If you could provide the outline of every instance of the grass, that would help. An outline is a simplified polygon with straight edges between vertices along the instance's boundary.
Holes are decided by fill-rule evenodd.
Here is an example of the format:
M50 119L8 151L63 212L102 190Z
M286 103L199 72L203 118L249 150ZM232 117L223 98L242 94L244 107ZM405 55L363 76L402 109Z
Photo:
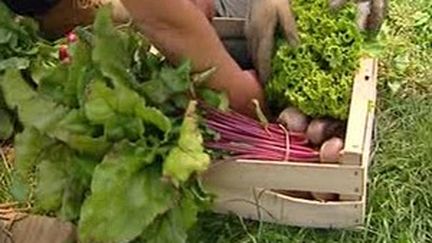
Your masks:
M7 202L11 200L11 196L8 192L8 188L10 184L10 178L12 166L12 162L14 158L14 152L11 146L6 143L7 142L3 143L0 143L0 203L5 202Z
M379 38L384 45L380 65L378 123L378 150L371 167L369 176L367 217L365 229L360 231L340 230L320 230L281 226L258 222L246 221L234 215L226 216L211 214L201 215L199 225L192 233L191 242L213 243L238 242L272 242L391 242L412 243L432 242L432 57L432 0L392 0L388 19Z

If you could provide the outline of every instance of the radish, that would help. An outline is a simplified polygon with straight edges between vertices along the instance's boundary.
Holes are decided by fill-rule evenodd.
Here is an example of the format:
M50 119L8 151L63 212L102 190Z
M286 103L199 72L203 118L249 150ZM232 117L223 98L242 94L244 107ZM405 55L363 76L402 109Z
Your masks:
M69 32L71 33L67 34L67 41L69 44L72 43L76 42L78 40L78 36L73 32Z
M70 61L70 57L68 49L68 46L66 45L61 45L58 52L59 58L62 63L69 63Z
M343 140L337 137L333 137L322 144L320 151L320 161L323 163L337 163L340 161L341 153L343 149L344 144Z
M286 126L288 130L293 132L304 133L308 127L309 123L309 118L303 113L298 109L294 107L288 107L280 113L278 120L278 121Z
M307 146L308 142L304 135L305 134L288 131L283 125L269 123L263 124L260 122L235 112L231 111L225 112L203 105L202 106L205 112L205 122L208 128L218 133L218 139L214 140L207 140L205 143L206 148L228 152L233 159L249 159L277 161L308 162L319 162L319 152L314 149Z
M306 133L306 137L315 145L321 145L325 141L333 137L343 138L345 133L346 126L345 122L338 120L330 118L318 118L312 120L307 129Z

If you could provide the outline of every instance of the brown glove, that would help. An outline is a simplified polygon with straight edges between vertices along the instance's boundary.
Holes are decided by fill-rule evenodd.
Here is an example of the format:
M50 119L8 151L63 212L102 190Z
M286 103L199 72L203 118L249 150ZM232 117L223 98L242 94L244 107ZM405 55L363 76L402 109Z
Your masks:
M60 0L57 4L42 14L34 16L39 21L42 31L46 33L50 36L56 37L64 34L72 30L79 25L87 25L93 22L97 8L105 4L112 4L113 8L113 18L115 22L122 23L129 21L129 15L123 6L120 0Z
M379 31L385 19L387 13L388 5L388 0L356 0L358 12L357 21L360 30ZM330 9L336 10L342 7L348 0L330 0Z
M275 30L279 23L282 27L286 38L291 45L296 46L299 42L295 21L289 0L251 0L246 18L245 32L248 43L248 47L251 58L258 73L260 82L265 83L268 79L271 72L271 60L273 52Z

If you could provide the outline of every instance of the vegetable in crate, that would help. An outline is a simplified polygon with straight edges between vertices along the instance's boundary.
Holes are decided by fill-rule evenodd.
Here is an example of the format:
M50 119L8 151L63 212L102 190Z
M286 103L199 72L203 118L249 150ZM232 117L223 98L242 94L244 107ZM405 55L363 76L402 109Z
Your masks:
M281 110L288 106L295 106L309 116L316 117L328 116L342 120L347 119L352 85L355 73L358 68L363 38L355 23L356 14L355 7L351 4L337 12L331 12L328 8L327 0L299 0L292 2L294 11L297 18L297 24L301 42L300 46L294 48L284 41L279 39L276 53L272 62L273 70L272 76L266 87L266 93L270 104L274 110Z
M190 77L190 68L187 63L176 69L161 64L156 57L149 53L146 41L129 28L116 29L113 25L107 8L101 8L93 27L93 33L81 29L77 30L78 39L68 44L68 62L57 62L53 67L41 67L46 75L37 76L34 70L29 70L29 75L23 75L16 67L9 68L0 83L8 108L15 111L24 130L15 136L16 158L11 190L16 200L34 202L33 210L37 213L54 215L77 223L81 242L128 242L139 239L149 242L186 242L188 229L195 223L198 212L206 208L210 200L209 195L202 190L196 175L205 170L209 163L209 157L203 148L201 131L198 126L199 117L195 111L196 104L188 99L188 92L195 88Z
M303 134L288 131L283 125L270 123L264 124L233 111L221 111L211 107L203 106L205 117L205 122L208 128L217 133L216 138L209 139L205 144L207 148L228 153L231 159L245 159L258 160L281 161L306 162L319 162L319 152L308 146L309 142Z

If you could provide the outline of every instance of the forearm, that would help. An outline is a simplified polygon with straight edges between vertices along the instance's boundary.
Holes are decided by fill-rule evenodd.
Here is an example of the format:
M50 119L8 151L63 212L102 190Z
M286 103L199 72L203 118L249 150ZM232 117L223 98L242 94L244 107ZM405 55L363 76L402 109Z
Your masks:
M227 92L234 109L243 109L250 103L250 99L255 98L262 99L262 95L260 87L253 83L253 79L244 74L240 68L225 50L215 31L206 18L189 0L161 0L157 1L149 0L123 0L124 5L128 10L135 22L146 36L169 60L175 64L186 58L192 61L193 71L202 71L212 67L216 67L217 71L209 81L208 86L215 89ZM250 86L250 90L244 89Z
M192 60L194 71L201 71L214 66L222 70L222 66L236 66L226 52L223 51L223 47L214 30L200 11L194 6L190 0L161 0L157 1L149 0L123 0L125 6L128 10L137 25L151 42L172 62L176 64L186 58Z

